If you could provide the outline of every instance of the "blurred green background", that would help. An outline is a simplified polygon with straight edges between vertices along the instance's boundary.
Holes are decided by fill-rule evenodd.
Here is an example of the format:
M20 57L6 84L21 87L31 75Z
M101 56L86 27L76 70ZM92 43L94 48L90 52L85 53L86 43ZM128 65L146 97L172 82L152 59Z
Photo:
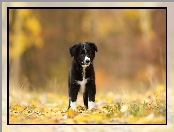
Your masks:
M158 85L166 85L166 9L9 9L9 61L10 67L9 72L10 76L10 88L24 88L32 90L37 90L42 89L59 92L67 92L68 86L68 73L71 63L72 58L71 58L68 50L70 46L76 43L81 42L89 41L93 42L97 45L98 49L94 63L96 78L97 91L108 90L108 91L129 90L143 91L153 89Z

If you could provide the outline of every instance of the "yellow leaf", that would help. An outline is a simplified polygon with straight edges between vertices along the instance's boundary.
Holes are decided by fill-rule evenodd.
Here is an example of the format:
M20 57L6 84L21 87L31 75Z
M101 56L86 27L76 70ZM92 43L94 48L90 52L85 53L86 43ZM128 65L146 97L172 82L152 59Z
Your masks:
M75 110L74 110L70 108L67 113L69 115L67 116L71 118L74 117L76 113Z
M78 115L74 117L74 120L77 122L84 122L88 121L89 117L85 115Z
M103 119L102 115L98 114L94 114L92 115L91 115L88 117L90 122L95 123L102 123Z

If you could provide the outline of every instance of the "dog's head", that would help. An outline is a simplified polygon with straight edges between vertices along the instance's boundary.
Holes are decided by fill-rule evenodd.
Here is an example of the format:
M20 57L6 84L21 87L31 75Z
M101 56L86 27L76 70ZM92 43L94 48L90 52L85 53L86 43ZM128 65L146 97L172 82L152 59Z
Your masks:
M92 63L95 56L95 52L97 52L97 45L96 47L95 43L90 42L87 42L83 43L79 43L74 45L69 48L70 53L72 58L73 57L75 58L73 59L83 67L87 67L88 66Z

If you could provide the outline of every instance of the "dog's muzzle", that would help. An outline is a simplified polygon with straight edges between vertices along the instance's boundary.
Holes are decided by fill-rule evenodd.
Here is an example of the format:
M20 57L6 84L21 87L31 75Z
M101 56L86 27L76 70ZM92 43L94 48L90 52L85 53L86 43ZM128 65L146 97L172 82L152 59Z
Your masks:
M82 61L82 65L84 65L89 66L90 64L90 58L86 56L84 59L84 61Z

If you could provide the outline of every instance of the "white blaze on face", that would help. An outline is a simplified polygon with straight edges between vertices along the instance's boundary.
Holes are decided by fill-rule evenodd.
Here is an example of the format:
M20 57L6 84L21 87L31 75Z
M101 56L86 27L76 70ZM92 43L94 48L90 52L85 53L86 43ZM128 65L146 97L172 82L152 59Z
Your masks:
M82 67L86 67L90 65L90 58L87 56L86 55L83 61L84 66L83 64ZM86 43L85 42L84 47L85 55L87 52L86 47ZM87 62L89 63L86 63Z
M85 55L84 63L85 65L86 61L89 61L88 66L90 63L90 58L86 56Z

